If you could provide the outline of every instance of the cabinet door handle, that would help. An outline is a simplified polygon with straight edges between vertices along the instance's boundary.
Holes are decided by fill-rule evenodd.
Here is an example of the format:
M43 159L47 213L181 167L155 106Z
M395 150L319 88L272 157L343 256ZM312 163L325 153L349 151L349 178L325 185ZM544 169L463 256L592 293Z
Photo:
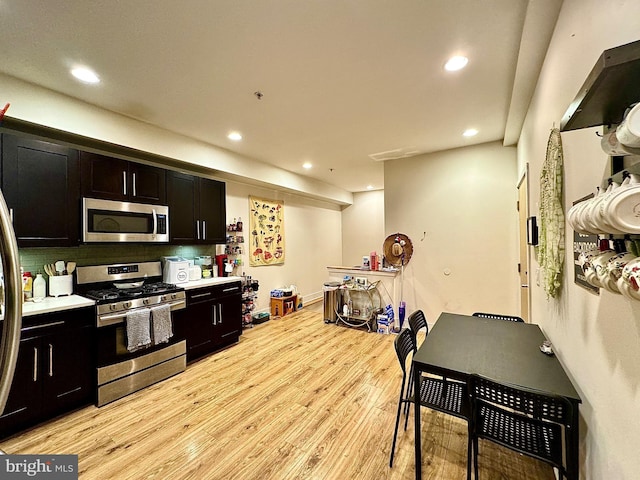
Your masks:
M222 310L222 304L218 304L219 319L219 323L221 324L223 323Z
M22 328L22 332L30 331L38 329L44 328L61 325L64 325L65 321L55 321L57 322L53 322L27 327Z
M53 375L53 348L52 344L49 344L49 376L52 377Z
M209 296L213 293L210 292L205 293L192 295L191 295L190 299L200 298Z
M127 196L127 176L126 171L123 171L123 195Z
M38 361L38 351L37 347L34 347L34 351L33 370L33 381L35 382L37 381L38 371L37 367Z
M217 310L215 305L212 305L213 309L213 325L216 326L217 324Z
M137 196L136 187L136 175L134 172L132 175L132 193L135 198Z
M9 209L10 214L10 218L12 225L14 222L14 209L12 208Z
M197 227L197 239L200 240L200 221L198 220L196 221Z
M205 240L206 240L206 221L203 220L202 223L202 239Z

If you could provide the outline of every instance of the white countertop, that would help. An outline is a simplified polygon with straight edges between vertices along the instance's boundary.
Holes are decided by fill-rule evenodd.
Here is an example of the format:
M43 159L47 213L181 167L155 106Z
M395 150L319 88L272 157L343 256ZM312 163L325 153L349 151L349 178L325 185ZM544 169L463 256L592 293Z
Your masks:
M186 283L178 284L177 286L185 288L185 290L189 290L199 288L215 285L233 282L242 280L242 277L238 276L230 276L226 277L214 277L205 279L201 279L196 281L191 281Z
M47 297L40 302L36 302L30 301L23 303L23 317L72 309L92 306L96 304L94 301L78 295L69 295L71 296Z
M356 266L352 267L344 266L328 266L326 267L330 272L332 271L348 273L355 274L353 275L374 276L378 275L381 276L389 276L391 277L396 276L399 271L398 269L392 270L364 270Z
M77 295L69 295L71 296L47 297L40 302L36 302L30 301L23 303L23 317L85 307L94 306L96 301ZM187 290L194 289L215 285L233 282L242 280L241 276L230 276L226 277L214 277L185 283L177 285ZM4 317L0 315L0 321Z

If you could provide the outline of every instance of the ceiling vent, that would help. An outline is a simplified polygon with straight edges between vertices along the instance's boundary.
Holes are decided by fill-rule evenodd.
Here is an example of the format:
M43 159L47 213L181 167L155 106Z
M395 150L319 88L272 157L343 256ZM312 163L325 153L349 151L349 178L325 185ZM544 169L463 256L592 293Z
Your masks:
M384 161L403 158L411 157L422 153L414 148L416 147L409 147L407 148L395 149L393 150L371 154L368 155L372 160L377 161Z

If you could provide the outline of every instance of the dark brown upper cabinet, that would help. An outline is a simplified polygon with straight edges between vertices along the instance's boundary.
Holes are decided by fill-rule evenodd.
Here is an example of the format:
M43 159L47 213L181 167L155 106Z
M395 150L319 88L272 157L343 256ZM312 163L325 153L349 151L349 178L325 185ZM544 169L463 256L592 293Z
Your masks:
M176 172L171 171L167 172L167 197L169 208L169 217L171 244L224 244L226 240L226 196L225 183L213 180Z
M78 169L78 151L68 147L48 142L25 137L19 137L9 134L2 134L2 188L12 219L17 241L19 247L61 247L78 245L79 237L80 197Z
M159 204L166 204L166 170L156 167L89 152L80 152L82 195L86 197L142 203Z

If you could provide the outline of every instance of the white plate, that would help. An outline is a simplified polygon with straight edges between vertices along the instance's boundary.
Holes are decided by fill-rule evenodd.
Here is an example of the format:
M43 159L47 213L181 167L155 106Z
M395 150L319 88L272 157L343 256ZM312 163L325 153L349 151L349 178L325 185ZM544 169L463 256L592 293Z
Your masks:
M608 188L606 193L598 204L591 216L592 223L599 232L600 233L622 234L626 232L617 229L610 224L606 215L606 208L612 199L619 195L627 189L629 185L630 179L626 178L621 185L616 183L614 183Z
M580 202L572 206L567 213L567 220L570 225L572 229L576 230L576 225L575 220L577 211L584 206L584 202Z
M626 233L636 234L640 233L640 184L632 184L610 199L605 206L605 217L608 223L614 228Z
M574 222L575 224L575 229L578 233L589 234L593 232L588 231L584 223L584 216L585 212L598 197L594 197L581 203L582 207L577 209ZM603 196L603 193L599 194Z
M586 208L583 214L582 222L589 231L593 233L599 233L597 234L608 233L596 222L600 219L599 215L600 207L606 200L610 198L615 191L621 187L619 183L612 182L603 193L593 198L593 200L588 208Z
M637 103L629 112L617 128L616 131L616 135L619 142L626 146L637 148L640 147L640 103Z
M597 219L596 215L599 210L599 206L604 200L608 195L608 193L593 198L589 205L585 207L582 213L581 219L582 219L581 223L589 232L598 234L605 233L595 222L596 218Z

